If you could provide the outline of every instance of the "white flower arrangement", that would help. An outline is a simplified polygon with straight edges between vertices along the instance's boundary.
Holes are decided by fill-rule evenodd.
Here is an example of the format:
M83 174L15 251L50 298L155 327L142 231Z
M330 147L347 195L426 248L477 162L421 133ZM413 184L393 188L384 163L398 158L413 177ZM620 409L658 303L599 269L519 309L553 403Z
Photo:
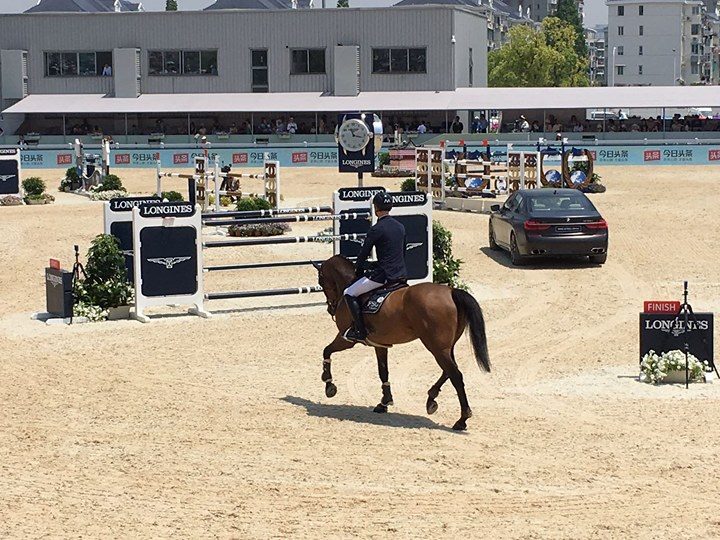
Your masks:
M116 190L110 191L94 191L92 189L88 191L90 200L97 201L108 201L114 198L121 197L126 197L129 195L124 191Z
M93 322L106 321L108 314L108 310L104 310L98 306L91 305L83 302L77 302L73 308L73 317L83 317L87 318L89 322Z
M676 350L662 353L661 355L656 354L653 349L643 357L640 365L641 369L640 378L641 381L654 384L661 382L669 373L676 371L685 371L686 360L684 351ZM705 371L709 365L708 361L701 361L692 354L688 354L688 359L689 381L703 380Z

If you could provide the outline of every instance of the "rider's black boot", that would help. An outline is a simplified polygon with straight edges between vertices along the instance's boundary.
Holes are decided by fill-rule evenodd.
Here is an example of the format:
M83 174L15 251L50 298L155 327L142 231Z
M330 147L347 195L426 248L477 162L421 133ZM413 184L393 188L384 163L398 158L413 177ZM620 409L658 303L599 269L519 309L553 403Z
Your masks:
M349 341L362 342L367 338L367 331L364 322L360 305L357 298L349 295L345 295L345 299L354 322L354 326L347 330L343 337Z

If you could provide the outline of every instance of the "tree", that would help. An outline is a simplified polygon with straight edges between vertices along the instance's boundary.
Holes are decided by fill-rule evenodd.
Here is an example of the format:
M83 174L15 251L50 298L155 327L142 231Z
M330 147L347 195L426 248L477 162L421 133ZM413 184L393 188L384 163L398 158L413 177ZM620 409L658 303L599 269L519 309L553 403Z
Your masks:
M584 59L588 57L588 51L582 21L576 0L558 0L555 17L572 26L575 31L574 48L579 58Z
M178 0L166 0L166 4L165 11L176 11L178 10L177 1Z
M349 8L349 0L338 0L337 3L337 8Z
M550 17L544 19L540 31L525 25L511 27L508 42L499 49L488 53L488 77L489 87L539 87L588 86L586 63L580 60L574 49L575 33L573 28L556 18Z

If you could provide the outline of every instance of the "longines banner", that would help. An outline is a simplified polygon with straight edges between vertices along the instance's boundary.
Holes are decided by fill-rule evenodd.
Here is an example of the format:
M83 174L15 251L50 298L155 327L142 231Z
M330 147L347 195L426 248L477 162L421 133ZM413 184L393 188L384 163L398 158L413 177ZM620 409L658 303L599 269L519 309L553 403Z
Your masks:
M645 146L586 146L592 153L598 165L720 165L720 145L686 145L664 146L649 144ZM234 167L261 167L266 155L269 160L278 160L283 167L338 167L338 147L332 143L324 146L269 147L210 148L209 153L210 158L219 157L223 164L230 164ZM111 167L155 168L158 158L164 168L177 168L192 167L194 156L203 155L203 150L194 147L170 149L144 148L121 149L111 148ZM68 168L74 164L73 153L66 147L53 150L21 150L22 167L29 169L56 168ZM516 150L534 150L535 145L525 145L515 142L512 148ZM469 151L484 150L482 146L468 146ZM494 150L504 151L505 145L497 145ZM91 147L86 147L87 152L97 152Z
M640 313L640 359L652 349L657 353L668 352L675 349L684 350L684 345L687 340L689 352L702 361L706 360L713 365L713 313L695 313L695 317L689 316L688 328L685 327L684 314L676 320L676 314Z

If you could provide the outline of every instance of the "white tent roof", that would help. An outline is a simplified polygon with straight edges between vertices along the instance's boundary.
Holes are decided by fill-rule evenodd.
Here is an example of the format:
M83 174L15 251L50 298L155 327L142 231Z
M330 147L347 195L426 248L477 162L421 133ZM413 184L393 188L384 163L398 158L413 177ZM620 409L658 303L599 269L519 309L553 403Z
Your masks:
M33 94L6 109L3 113L84 114L163 113L268 112L339 112L355 110L375 111L513 109L616 108L676 108L706 106L720 107L720 89L716 86L678 86L672 87L516 88L460 88L454 91L383 92L363 92L353 97L326 96L318 93L144 94L137 98L116 98L98 94Z

